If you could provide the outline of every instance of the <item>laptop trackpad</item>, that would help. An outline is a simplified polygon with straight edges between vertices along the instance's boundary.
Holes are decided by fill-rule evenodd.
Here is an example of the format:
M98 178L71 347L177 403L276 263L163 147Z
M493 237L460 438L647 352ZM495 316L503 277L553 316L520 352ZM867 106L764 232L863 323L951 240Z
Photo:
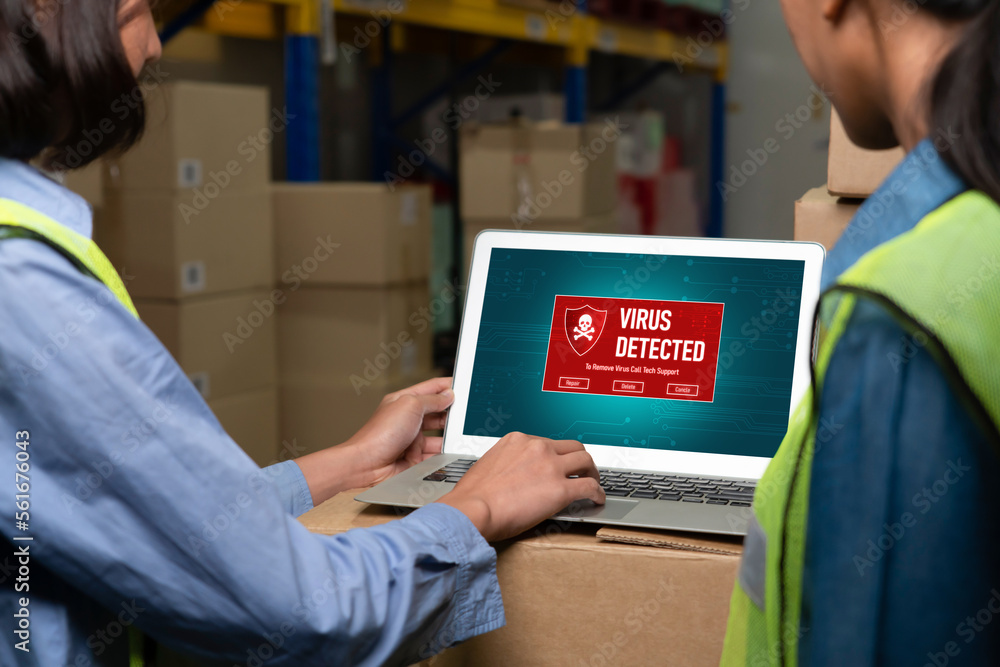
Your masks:
M577 520L593 518L599 518L607 520L621 520L637 505L638 501L615 498L608 498L605 505L596 505L591 501L587 500L575 501L552 518L567 520Z

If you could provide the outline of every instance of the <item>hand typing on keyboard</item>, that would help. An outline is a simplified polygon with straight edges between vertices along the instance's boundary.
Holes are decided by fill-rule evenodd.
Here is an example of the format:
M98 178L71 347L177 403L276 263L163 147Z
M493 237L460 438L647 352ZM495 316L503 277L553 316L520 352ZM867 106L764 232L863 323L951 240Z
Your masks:
M487 540L494 541L514 536L550 517L574 501L584 499L603 505L605 494L599 483L599 474L593 460L581 443L571 440L552 440L511 432L499 441L462 475L456 475L456 488L437 502L450 505L466 514Z

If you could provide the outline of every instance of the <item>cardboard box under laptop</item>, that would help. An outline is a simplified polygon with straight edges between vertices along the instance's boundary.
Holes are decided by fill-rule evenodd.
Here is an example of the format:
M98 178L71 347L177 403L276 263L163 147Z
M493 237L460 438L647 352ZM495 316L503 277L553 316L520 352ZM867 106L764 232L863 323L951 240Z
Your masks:
M278 392L275 386L265 388L209 401L208 405L230 437L261 467L275 463L281 458L278 419ZM290 453L286 458L293 458L298 454Z
M407 377L392 377L385 375L360 373L354 381L316 376L283 380L280 388L279 403L281 439L293 447L297 457L344 442L356 433L374 413L382 399L387 394L408 387L434 376L430 370Z
M508 625L441 653L426 663L435 667L529 665L571 665L575 666L671 664L695 667L719 664L732 593L743 545L735 538L576 525L563 522L546 522L516 539L497 544L499 578ZM312 532L337 535L351 529L383 524L405 514L406 510L365 505L352 500L357 493L348 490L300 517L300 521ZM426 657L436 653L439 647L427 646Z
M872 194L904 157L905 151L899 147L893 149L872 151L860 148L851 142L835 109L831 110L830 140L828 164L828 180L827 187L830 194L842 197L865 198Z
M839 198L828 193L826 187L822 186L808 190L795 204L794 221L794 241L810 241L822 244L830 252L859 208L863 200Z
M338 183L304 184L281 183L272 186L275 225L277 282L287 284L300 280L309 284L380 285L410 283L429 277L432 195L430 186L398 186L391 190L383 183Z
M282 381L299 377L318 377L335 382L348 382L352 376L404 377L429 372L432 365L432 302L425 282L388 288L303 285L300 289L287 292L287 301L280 305L278 322L279 364Z
M136 299L135 304L141 318L160 340L206 399L216 400L274 386L277 382L276 351L276 310L272 290L257 290L189 300L183 302Z
M288 120L283 110L271 110L267 88L182 81L168 81L146 91L146 130L139 143L122 156L109 162L109 187L136 191L161 191L165 189L184 189L204 200L214 199L221 194L255 193L268 186L271 170L270 146L275 134L285 131Z
M266 189L253 193L220 195L200 211L186 208L193 205L190 191L139 192L109 189L106 194L106 204L95 228L95 238L115 267L129 276L127 286L133 297L174 299L223 293L271 285L273 281L273 228L269 193Z
M612 119L599 124L563 124L552 122L531 123L526 122L485 125L469 123L463 126L460 137L460 175L462 216L464 220L490 220L515 218L525 223L553 220L572 220L611 213L616 204L615 143L624 131L621 126Z

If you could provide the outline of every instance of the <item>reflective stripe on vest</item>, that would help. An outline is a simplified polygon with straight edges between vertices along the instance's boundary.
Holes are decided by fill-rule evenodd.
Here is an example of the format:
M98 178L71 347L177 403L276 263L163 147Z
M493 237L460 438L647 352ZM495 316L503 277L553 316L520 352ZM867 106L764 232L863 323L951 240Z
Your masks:
M92 240L69 229L48 217L31 208L12 200L0 198L0 228L4 227L25 230L36 235L68 257L75 265L96 278L109 288L118 300L133 316L138 317L137 312L120 277L108 259Z
M757 487L752 510L762 534L747 542L739 580L733 592L722 665L797 665L810 476L817 433L819 400L828 363L859 299L872 300L884 307L908 333L909 344L888 359L891 364L906 364L915 350L924 349L935 359L953 390L1000 453L1000 371L992 357L1000 339L1000 208L984 194L970 190L925 217L916 227L867 253L824 294L819 304L820 339L812 386L796 410L782 444Z

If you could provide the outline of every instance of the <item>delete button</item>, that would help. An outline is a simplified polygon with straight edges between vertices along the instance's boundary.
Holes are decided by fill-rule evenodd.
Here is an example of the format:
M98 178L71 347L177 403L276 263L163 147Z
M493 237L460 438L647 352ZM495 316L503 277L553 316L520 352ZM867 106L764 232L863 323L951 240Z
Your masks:
M613 384L613 391L620 392L641 393L643 390L644 383L642 382L615 380Z

